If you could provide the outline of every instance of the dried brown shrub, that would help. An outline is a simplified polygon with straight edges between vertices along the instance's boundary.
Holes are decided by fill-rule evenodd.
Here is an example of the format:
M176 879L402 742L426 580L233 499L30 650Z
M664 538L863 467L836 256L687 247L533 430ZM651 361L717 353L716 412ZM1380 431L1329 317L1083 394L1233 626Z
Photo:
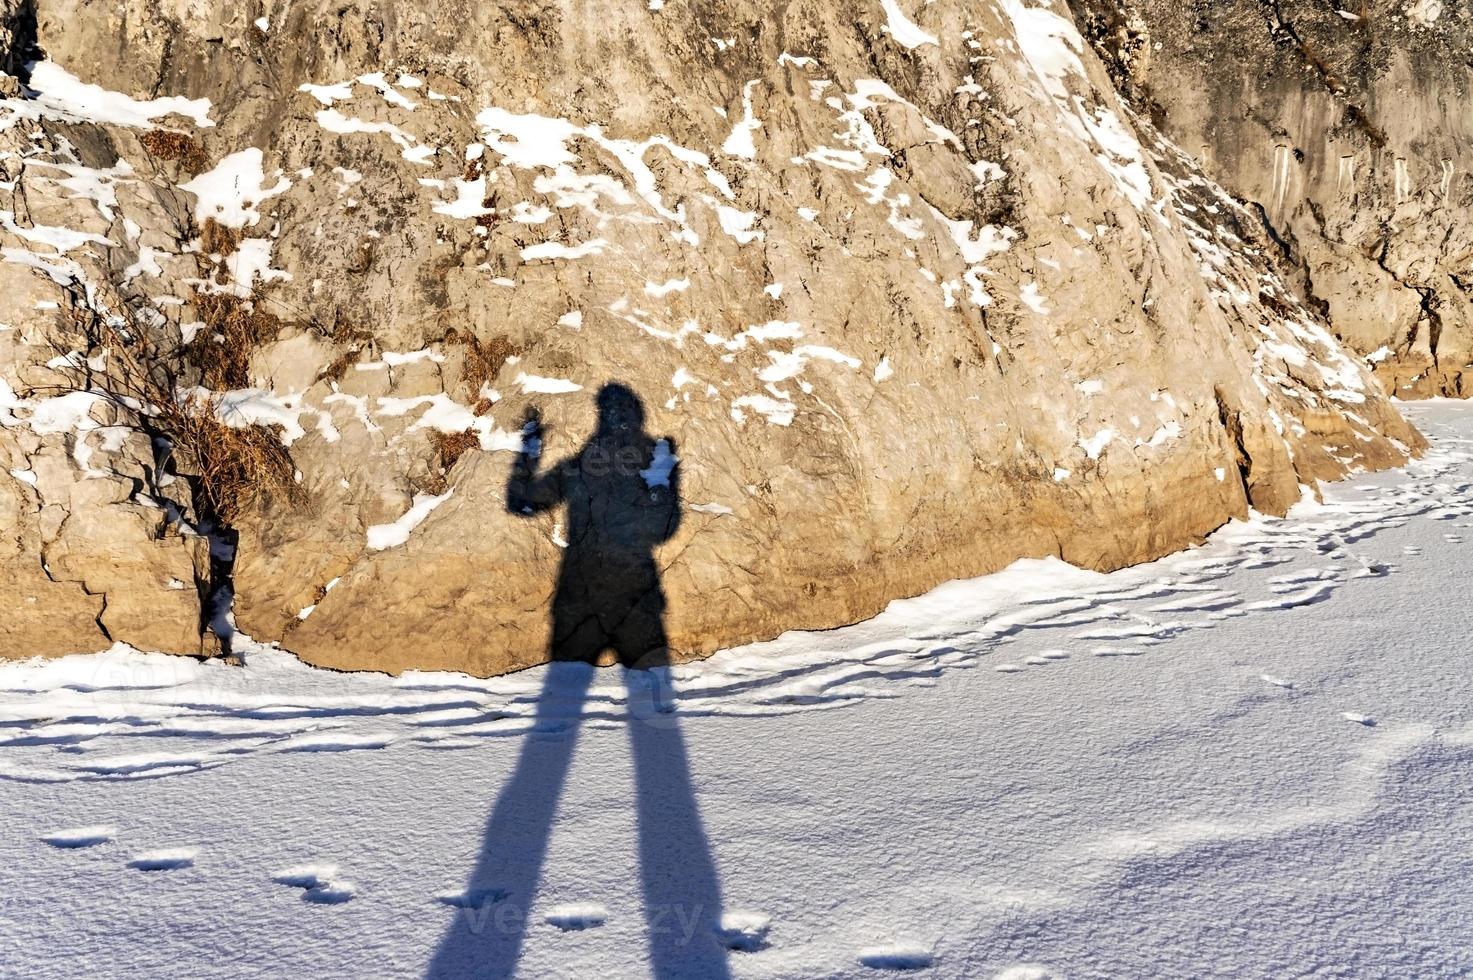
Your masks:
M330 341L339 348L338 355L320 371L318 377L336 381L340 381L365 348L373 342L372 332L347 316L341 308L334 308L330 322L326 317L314 314L309 319L310 326L319 335Z
M341 381L346 374L348 369L356 360L360 350L356 348L341 351L335 359L322 368L317 377L333 381Z
M228 526L237 523L241 516L271 500L285 500L298 507L306 498L296 480L296 470L288 451L281 441L279 428L255 425L233 426L220 419L217 399L204 398L179 406L177 411L163 413L166 430L174 444L174 457L180 471L195 476L204 509Z
M204 386L216 390L250 387L249 365L252 355L264 344L274 339L281 326L280 320L266 310L259 297L243 298L227 293L199 295L195 301L196 309L205 326L187 350L201 373Z
M144 133L139 139L149 154L164 160L178 162L183 170L191 174L197 174L208 168L209 161L202 146L196 138L189 134L171 130L153 129Z
M473 394L478 393L484 385L494 380L507 359L522 354L522 348L514 344L505 335L497 335L484 342L472 334L464 333L452 329L445 335L445 342L463 345L465 353L461 378L462 384Z
M468 451L480 448L479 438L475 433L468 431L449 433L434 431L431 435L431 441L437 455L442 472L449 472L460 458Z
M218 397L200 393L186 380L189 359L180 347L161 345L145 326L98 316L89 310L72 309L73 328L84 337L87 348L107 350L106 368L100 374L81 361L71 381L72 388L98 391L129 410L139 412L144 430L169 442L174 468L191 480L200 514L230 526L247 512L275 499L300 507L307 498L296 481L296 469L277 428L252 425L233 426L221 418Z
M201 229L200 239L202 252L206 255L214 255L227 256L235 252L243 235L242 230L229 228L211 218L206 219Z

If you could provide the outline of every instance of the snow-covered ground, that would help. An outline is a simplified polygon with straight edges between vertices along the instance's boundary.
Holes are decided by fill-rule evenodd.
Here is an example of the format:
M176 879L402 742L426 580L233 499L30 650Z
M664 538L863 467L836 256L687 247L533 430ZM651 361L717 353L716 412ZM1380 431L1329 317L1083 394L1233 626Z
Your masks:
M1434 449L1410 468L1337 485L1284 520L1230 526L1198 550L1106 576L1041 561L935 591L854 628L786 637L676 670L674 713L614 671L540 670L485 682L452 675L342 675L306 669L278 650L248 649L245 670L129 651L0 667L0 973L8 976L503 975L515 958L524 977L849 977L913 968L937 976L1466 976L1473 972L1473 567L1473 405L1409 405Z

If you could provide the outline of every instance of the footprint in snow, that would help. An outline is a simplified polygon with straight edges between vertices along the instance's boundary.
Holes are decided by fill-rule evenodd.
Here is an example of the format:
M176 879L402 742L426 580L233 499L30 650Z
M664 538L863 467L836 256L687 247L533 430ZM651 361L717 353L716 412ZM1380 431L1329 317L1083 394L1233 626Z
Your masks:
M1021 673L1026 669L1022 666L1013 664L1001 664L994 667L994 670L999 673L1008 674Z
M1145 654L1144 650L1132 648L1102 647L1093 650L1092 653L1098 657L1139 657Z
M192 848L177 848L157 850L140 854L128 863L128 868L148 872L176 870L192 867L199 850Z
M545 922L565 931L574 931L597 927L603 925L607 919L607 909L602 905L594 903L568 903L552 907L543 916Z
M1290 690L1294 689L1295 685L1292 681L1267 674L1262 674L1261 680L1273 686Z
M859 950L858 959L861 964L872 969L898 971L920 970L931 966L934 962L934 956L928 948L916 944L904 943L895 943L867 948Z
M354 897L356 886L349 882L336 879L337 866L329 864L314 864L293 867L279 872L272 877L273 882L303 890L302 899L310 904L344 904Z
M316 887L307 889L303 894L303 900L312 904L333 905L346 903L352 900L356 891L356 886L349 882L341 881L327 881Z
M1349 712L1344 712L1341 717L1345 720L1366 727L1376 727L1377 723L1376 719L1371 716Z
M740 952L756 952L767 947L766 939L771 927L770 917L757 913L731 912L723 915L717 932L720 940L727 949Z
M461 909L479 909L503 900L511 894L506 890L497 888L472 888L456 891L447 891L438 893L433 897L441 904Z
M993 980L1059 980L1061 975L1054 972L1048 967L1036 964L1029 964L1025 963L1006 968L995 976Z
M64 829L40 837L43 842L59 849L76 849L87 848L111 841L117 832L115 827L99 825L94 826Z

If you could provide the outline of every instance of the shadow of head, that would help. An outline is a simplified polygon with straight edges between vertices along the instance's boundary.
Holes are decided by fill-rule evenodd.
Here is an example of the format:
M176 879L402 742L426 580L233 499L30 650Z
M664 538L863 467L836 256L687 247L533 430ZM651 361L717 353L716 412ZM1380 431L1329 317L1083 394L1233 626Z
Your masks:
M596 404L598 411L598 432L606 433L641 432L645 424L645 414L642 401L631 389L622 383L610 382L601 387L596 397Z

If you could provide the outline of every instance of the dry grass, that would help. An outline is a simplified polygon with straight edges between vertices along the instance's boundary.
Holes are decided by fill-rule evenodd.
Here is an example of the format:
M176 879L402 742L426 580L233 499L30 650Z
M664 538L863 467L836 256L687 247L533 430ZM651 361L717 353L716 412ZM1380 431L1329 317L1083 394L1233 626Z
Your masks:
M169 438L173 441L175 462L180 471L196 477L195 485L200 498L197 505L227 526L233 526L245 514L262 506L267 500L285 500L298 507L306 498L296 481L296 470L289 453L280 440L280 427L232 426L218 419L216 399L196 399L172 411L161 412Z
M336 382L341 382L345 376L348 370L357 359L360 352L358 348L354 347L343 351L320 371L318 377Z
M432 445L437 455L440 467L447 474L467 451L480 449L480 441L475 433L468 431L449 433L434 431L431 435Z
M207 218L200 230L201 250L207 256L218 255L224 257L236 252L244 231L223 226L212 218Z
M190 174L199 174L208 168L209 161L201 144L191 135L171 130L153 129L144 133L140 138L140 142L150 154L164 160L178 162L183 170Z
M497 335L484 343L474 336L451 329L444 338L444 342L458 344L464 347L465 354L461 378L463 386L473 395L478 395L483 386L493 381L508 358L521 355L522 349L502 335Z
M189 366L189 353L174 345L162 346L139 323L122 324L83 309L72 309L73 332L80 334L88 350L107 350L105 373L98 374L81 361L71 381L72 389L96 391L122 407L139 412L141 429L168 443L174 470L189 479L199 515L228 527L236 524L242 515L275 499L300 507L306 496L296 482L296 468L276 429L252 425L237 427L220 420L218 398L196 393L184 376Z
M205 326L187 350L193 363L200 369L204 386L218 391L251 387L249 367L252 355L265 343L274 340L281 326L280 319L265 310L259 296L246 299L229 294L202 294L195 299L196 309Z
M373 335L370 331L345 316L342 308L334 308L331 323L322 318L312 317L309 322L311 327L317 334L330 341L340 349L337 357L321 370L318 377L340 382L350 367L358 358L363 349L372 343Z

